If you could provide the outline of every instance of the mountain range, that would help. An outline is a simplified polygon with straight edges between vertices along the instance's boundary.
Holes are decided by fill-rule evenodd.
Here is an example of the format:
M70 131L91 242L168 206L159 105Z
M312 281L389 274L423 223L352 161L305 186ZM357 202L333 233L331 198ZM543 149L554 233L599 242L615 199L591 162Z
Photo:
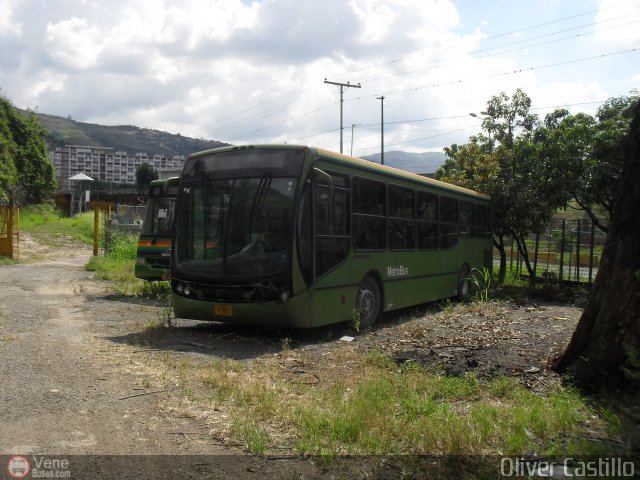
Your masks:
M40 123L47 132L47 144L52 151L55 147L67 145L76 145L112 148L116 151L125 151L130 154L144 152L150 155L163 155L169 157L176 155L188 155L195 152L227 145L221 141L197 139L156 130L129 125L107 126L92 123L78 122L72 119L48 114L37 113Z
M182 135L128 125L109 126L75 121L71 118L40 113L36 113L41 124L47 132L47 142L50 149L67 145L81 145L112 148L116 151L125 151L131 154L143 152L153 156L158 154L170 157L174 155L182 155L187 156L192 153L212 148L229 145L219 141L190 138ZM414 173L425 174L434 172L445 162L445 155L441 152L412 153L400 151L388 151L384 155L385 164L397 168ZM361 157L380 164L380 153Z

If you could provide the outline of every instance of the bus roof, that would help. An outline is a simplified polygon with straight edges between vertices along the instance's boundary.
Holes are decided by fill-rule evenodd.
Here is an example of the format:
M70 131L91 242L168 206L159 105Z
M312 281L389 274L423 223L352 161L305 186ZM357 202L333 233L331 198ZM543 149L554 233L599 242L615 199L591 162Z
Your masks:
M391 176L415 183L432 186L439 189L452 191L480 199L490 201L490 196L476 191L416 174L385 165L381 165L370 161L334 152L323 148L292 144L257 144L253 145L231 146L218 148L195 153L189 157L197 157L213 153L217 153L258 149L263 148L279 148L312 150L326 157L337 161L347 166L357 167L386 176Z
M175 195L179 184L180 177L171 177L166 179L159 179L151 181L149 185L149 190L148 195L156 197L166 195Z

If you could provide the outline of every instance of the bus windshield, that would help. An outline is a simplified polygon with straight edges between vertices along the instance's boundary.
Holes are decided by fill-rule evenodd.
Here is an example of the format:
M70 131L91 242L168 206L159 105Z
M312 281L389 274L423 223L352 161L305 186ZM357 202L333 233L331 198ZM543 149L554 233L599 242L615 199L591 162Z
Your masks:
M219 179L185 180L181 188L176 227L176 268L182 272L203 278L263 278L277 274L290 265L293 231L292 223L293 213L293 201L297 182L295 177L274 178L271 174L265 172L261 176Z
M170 197L162 197L154 198L150 197L147 203L147 208L141 234L145 236L158 236L171 238L171 222L175 200L175 196Z

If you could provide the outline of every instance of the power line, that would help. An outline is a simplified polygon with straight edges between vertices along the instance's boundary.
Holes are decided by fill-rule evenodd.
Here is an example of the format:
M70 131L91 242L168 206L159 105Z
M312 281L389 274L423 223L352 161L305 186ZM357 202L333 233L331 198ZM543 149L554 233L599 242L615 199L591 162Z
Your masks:
M581 13L542 23L492 36L479 40L482 42L487 42L496 39L527 31L572 19L598 12L605 9L594 9ZM399 62L405 60L425 55L428 51L425 51L420 53L404 57L399 57L389 61L374 65L369 66L354 70L348 73L355 73L366 70ZM628 4L630 2L619 2L619 3L606 7L606 9L613 8L624 4Z
M302 89L297 89L283 94L248 108L212 122L204 126L208 131L212 126L225 122L224 126L216 134L239 127L243 125L287 110L295 105L303 105L324 97L326 95L318 95L312 98L293 102L278 106L245 119L239 119L234 122L229 122L229 118L237 118L246 113L273 102L302 91ZM559 34L565 32L616 20L622 17L618 16L587 24L527 39L512 42L478 51L473 54L489 52L482 56L485 57L507 53L521 49L544 45L594 33L590 32L553 40L549 42L543 42L538 44L525 46L507 51L494 51L497 49ZM497 35L481 40L483 42L534 29L543 26L557 23L603 10L593 10L516 30ZM394 74L370 78L364 81L374 81L400 74L413 73L428 68L438 68L456 63L441 63L436 62L418 68L406 70L397 70ZM362 68L354 71L362 71L378 66L390 64L424 55L422 54L404 57L380 64ZM607 28L618 28L635 22L612 26ZM606 8L611 8L627 3L622 2ZM243 134L234 138L244 138L247 134ZM321 110L327 107L320 107L313 112ZM369 97L357 97L356 100ZM541 66L534 69L545 68ZM266 129L261 127L260 131Z
M630 49L571 60L536 66L519 68L512 70L468 78L462 78L445 82L434 83L429 85L418 86L400 90L383 92L384 95L390 95L418 91L433 88L465 83L477 80L482 80L501 76L518 74L526 72L533 71L560 66L573 64L591 60L609 57L622 54L634 52L640 49L640 47ZM367 98L372 98L381 94L379 92L371 95L363 96L352 99L347 101L355 101Z
M472 128L476 128L478 126L472 125L473 126L465 127L460 129L448 131L433 135L389 144L386 146L393 146L415 142L447 135ZM600 104L604 103L608 100L598 100L600 101L583 102L550 106L536 107L531 107L530 110L542 110L552 108L556 109L562 107L580 106L583 105ZM427 119L419 120L420 121L462 118L467 118L468 114L466 115L460 115ZM370 150L374 149L378 147L373 146L371 147L365 147L357 149L355 151ZM409 121L400 121L392 123L403 123ZM375 124L370 126L376 126Z
M551 33L527 39L520 40L473 52L470 56L480 59L498 55L502 55L521 50L537 47L595 34L600 32L633 24L640 22L640 20L635 20L604 28L597 31L581 33L534 44L530 44L508 50L502 50L506 47L532 41L538 39L545 38L569 31L575 30L589 26L598 25L604 22L597 22L582 26ZM363 79L364 82L371 82L397 76L403 74L410 74L427 69L440 68L466 62L464 58L462 60L453 62L434 62L415 68L411 68L392 70L381 76L374 76ZM614 19L627 18L625 15ZM484 52L489 52L482 55L477 55Z
M358 101L383 95L393 95L403 93L415 92L428 89L465 83L508 75L512 75L549 68L566 65L628 53L637 51L640 47L614 52L549 64L528 67L479 76L466 78L462 78L445 82L436 83L399 90L394 91L380 92L365 96L361 96L345 100L348 102ZM270 124L257 130L240 135L235 137L232 141L260 132L284 123L308 116L331 107L338 102L334 102L333 104L320 107L314 110L295 117L290 117L282 121ZM287 110L286 106L278 110L280 111Z

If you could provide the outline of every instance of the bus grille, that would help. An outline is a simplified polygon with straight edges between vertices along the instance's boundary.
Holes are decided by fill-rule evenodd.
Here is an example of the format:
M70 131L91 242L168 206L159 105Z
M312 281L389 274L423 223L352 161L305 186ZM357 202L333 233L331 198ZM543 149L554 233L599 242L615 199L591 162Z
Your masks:
M190 282L189 285L192 291L198 299L210 301L234 303L259 303L276 301L280 298L275 287L261 284L242 285L209 284Z

